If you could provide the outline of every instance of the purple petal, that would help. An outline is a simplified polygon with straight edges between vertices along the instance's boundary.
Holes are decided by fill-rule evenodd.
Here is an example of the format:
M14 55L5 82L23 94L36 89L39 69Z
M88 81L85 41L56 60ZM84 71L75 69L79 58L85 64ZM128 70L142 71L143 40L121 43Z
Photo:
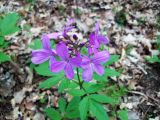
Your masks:
M96 54L98 52L97 48L94 47L93 49L93 53Z
M107 51L103 51L99 52L95 53L95 54L92 60L94 64L100 64L105 62L109 60L110 56L109 52Z
M66 62L62 61L57 61L59 62L54 62L51 66L51 71L54 72L59 72L64 69L64 68L66 64Z
M93 52L92 47L88 47L88 53L90 56Z
M53 55L57 55L56 50L52 49L51 51Z
M97 48L93 46L92 47L88 47L88 53L90 56L93 52L94 54L98 52Z
M82 59L82 63L81 66L83 69L87 69L90 65L91 60L86 56L85 55Z
M95 48L99 48L100 47L100 43L96 37L94 45Z
M83 69L82 78L84 81L88 82L92 80L93 71L92 66L88 67L87 69Z
M98 34L100 26L98 21L95 25L95 33Z
M90 45L94 45L95 43L95 34L93 33L91 33L89 37L89 43Z
M50 69L51 71L51 67L54 62L56 62L56 59L52 56L51 55L49 62Z
M49 37L46 35L42 35L41 40L42 40L42 44L44 49L49 50L51 49L51 45Z
M96 35L93 33L91 33L89 39L89 45L92 46L94 45L94 47L99 48L100 46L100 44L98 40Z
M71 64L69 63L68 62L65 66L64 70L65 74L68 79L73 79L74 77L74 72Z
M75 66L78 67L80 67L82 62L82 58L79 56L78 56L74 58L70 58L70 63Z
M69 57L68 50L67 46L63 43L59 43L56 47L56 51L59 57L60 57L64 60L67 60Z
M93 67L94 71L99 75L103 75L104 73L104 67L103 69L102 65L98 64L94 64Z
M100 43L107 44L109 43L109 39L102 35L99 35L98 34L97 39Z
M48 60L50 56L50 52L46 50L41 49L43 50L33 50L32 53L32 58L31 59L32 63L36 64L40 64Z
M47 34L47 37L50 39L58 39L58 37L63 35L63 33L61 32L55 32L53 33Z

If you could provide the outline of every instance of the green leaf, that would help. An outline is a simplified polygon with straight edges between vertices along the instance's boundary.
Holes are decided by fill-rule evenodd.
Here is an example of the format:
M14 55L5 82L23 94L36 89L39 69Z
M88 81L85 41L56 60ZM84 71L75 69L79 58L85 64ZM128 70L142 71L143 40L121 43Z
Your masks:
M29 46L30 48L36 50L37 49L41 49L42 48L42 44L40 39L37 39L33 40Z
M90 100L90 102L89 109L93 116L94 115L97 119L98 120L109 120L109 119L108 115L106 111L102 105L92 100Z
M19 27L17 26L17 22L19 19L20 18L18 14L16 13L11 13L7 14L1 21L0 26L0 35L3 36L11 34L15 32L19 31Z
M120 55L111 55L109 61L108 61L103 65L107 66L112 64L118 61L120 57Z
M82 55L83 54L87 54L88 52L87 48L86 47L82 47L81 50Z
M74 80L70 81L70 83L68 87L70 89L74 89L80 86L76 83L72 81Z
M44 81L39 84L39 88L42 89L52 88L52 86L56 85L62 78L62 76L54 76L50 78L48 78L48 79Z
M89 101L88 97L83 98L80 102L79 107L80 116L81 120L85 120L87 116L87 113L89 109Z
M47 108L44 110L47 116L52 120L61 120L61 116L60 113L53 108L49 107L51 108Z
M120 73L113 69L107 68L105 70L105 75L109 77L120 76Z
M61 112L65 112L66 106L66 102L64 98L60 98L58 102L59 108Z
M49 64L48 62L45 62L41 64L36 67L35 68L37 74L44 76L54 76L55 74L50 71Z
M127 89L123 86L121 86L114 84L116 85L109 85L105 90L106 94L110 96L115 99L117 103L119 102L121 97L125 95L127 93Z
M0 46L0 48L4 49L8 47L10 42L11 41L2 41L4 40L0 41L3 42Z
M1 37L0 35L0 46L3 45L4 41L4 37Z
M115 104L116 102L114 99L108 96L100 94L93 94L89 96L90 98L100 103L104 103Z
M85 94L84 90L78 89L72 89L67 92L73 96L83 96Z
M72 99L69 103L66 109L66 117L70 119L79 118L80 114L79 116L79 111L78 106L79 108L80 97L76 97L72 98Z
M102 76L99 75L95 73L93 75L93 79L94 79L101 82L107 82L108 80L105 74Z
M66 111L70 111L75 109L76 107L77 109L80 101L80 97L73 97L71 101L69 103L67 107Z
M0 52L0 63L4 62L9 61L11 60L10 56L9 56L2 52Z
M121 110L119 111L118 112L118 117L122 120L128 120L128 112L125 110Z
M70 80L66 79L63 79L59 85L58 87L58 91L59 93L63 92L67 87L68 89L69 83L70 85Z
M92 85L87 88L85 88L88 94L89 93L94 93L99 91L100 89L101 91L104 86L104 84L94 84Z
M65 117L69 119L66 120L71 119L72 120L80 117L78 108L76 108L76 109L66 113L65 116Z
M149 57L144 58L150 63L152 63L159 62L160 64L160 58L158 56L154 55L155 56Z

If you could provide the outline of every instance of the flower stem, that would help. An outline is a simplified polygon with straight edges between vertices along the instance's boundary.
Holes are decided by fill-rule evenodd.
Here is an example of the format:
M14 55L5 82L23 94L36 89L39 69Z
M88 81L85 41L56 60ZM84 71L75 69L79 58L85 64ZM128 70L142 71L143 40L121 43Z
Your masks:
M80 89L83 89L85 92L85 89L83 87L83 81L81 82L79 74L79 69L77 67L76 71L77 69L77 74L79 85Z
M80 88L81 90L82 88L82 87L79 74L79 69L77 67L76 71L77 69L77 75Z

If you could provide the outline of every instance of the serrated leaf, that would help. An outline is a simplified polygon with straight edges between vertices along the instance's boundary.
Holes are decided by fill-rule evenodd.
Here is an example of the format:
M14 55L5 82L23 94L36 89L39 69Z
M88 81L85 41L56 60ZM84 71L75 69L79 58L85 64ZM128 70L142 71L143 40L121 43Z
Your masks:
M118 61L120 57L120 55L111 55L109 60L103 65L107 66L110 65Z
M118 117L122 120L128 120L128 112L125 110L121 110L119 111L118 112Z
M80 102L79 107L80 116L81 120L85 120L87 116L87 113L89 109L89 101L88 97L84 97Z
M79 111L77 107L75 110L71 111L66 113L65 117L72 120L78 118L79 118Z
M47 108L44 110L47 116L52 120L61 120L61 116L60 113L53 108L49 107L51 108Z
M79 118L80 114L79 116L79 109L78 108L80 100L80 97L76 97L72 98L72 99L69 103L66 109L66 117L70 119Z
M19 31L19 27L17 26L17 22L19 19L20 18L18 14L16 13L11 13L7 14L1 21L0 26L0 35L3 36L11 34L15 32Z
M80 101L80 97L73 97L71 101L69 103L67 107L66 111L70 111L75 109L76 107L77 109Z
M93 79L101 82L107 82L108 80L105 74L102 76L99 75L95 73L93 75Z
M73 96L83 96L85 94L84 90L80 89L72 89L68 91L69 94Z
M70 80L66 79L63 79L59 85L58 87L58 91L59 93L63 92L67 87L68 89L69 83L70 85Z
M2 52L0 52L0 63L4 62L9 61L11 60L10 56L9 56Z
M65 112L66 106L66 102L64 98L60 98L58 101L59 108L61 112Z
M109 120L108 114L107 113L103 106L103 105L100 104L92 100L90 100L89 104L90 102L89 107L89 109L93 116L94 116L98 119L96 120Z
M100 94L93 94L89 96L90 98L100 103L104 103L115 104L116 102L114 99L108 96Z
M104 84L94 84L86 88L86 92L89 93L93 93L97 92L103 88L104 86Z
M42 89L52 88L55 84L56 85L61 79L62 81L62 76L54 76L50 78L49 78L46 80L45 80L39 84L39 88Z
M72 81L70 81L70 84L68 86L69 89L74 89L78 87L79 85L76 83Z
M120 73L113 69L107 68L105 70L105 75L109 77L120 76Z
M44 76L54 76L55 74L50 71L49 64L48 62L45 62L41 64L36 67L35 68L37 74Z

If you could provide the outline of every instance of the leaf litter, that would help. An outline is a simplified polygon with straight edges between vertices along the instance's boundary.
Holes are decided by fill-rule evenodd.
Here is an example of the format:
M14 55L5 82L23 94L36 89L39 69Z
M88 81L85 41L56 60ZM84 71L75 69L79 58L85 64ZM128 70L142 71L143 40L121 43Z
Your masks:
M125 96L121 100L120 108L128 108L129 112L129 120L133 120L134 119L139 120L143 119L156 120L160 119L160 105L159 107L160 95L159 82L160 78L159 74L160 70L158 63L151 64L147 64L144 58L150 55L156 55L160 53L154 49L154 41L156 40L156 36L159 30L156 26L156 15L160 12L156 9L160 2L157 0L153 0L152 2L144 0L140 1L120 0L119 2L110 0L107 1L93 0L89 2L77 2L65 0L60 1L48 0L42 0L30 3L26 1L21 1L9 0L11 1L2 0L0 3L0 12L2 13L15 11L19 13L23 19L19 21L19 25L24 29L15 34L6 37L6 40L11 42L11 45L4 50L11 56L14 52L13 58L15 63L10 63L0 64L0 71L1 85L0 93L2 102L0 109L1 114L0 119L9 119L14 117L14 119L23 118L26 120L34 119L35 120L44 120L45 118L43 111L44 106L57 106L57 100L59 96L55 87L53 90L39 90L37 86L40 81L44 80L44 78L37 75L28 68L30 64L30 57L31 49L28 47L32 41L43 33L57 31L61 28L66 19L66 18L75 17L78 22L79 30L87 34L91 29L97 19L101 24L105 32L110 36L110 53L115 54L119 54L121 58L118 63L115 64L115 67L122 67L123 69L122 75L118 78L111 78L116 83L128 87L130 92ZM73 12L78 3L79 16ZM128 53L128 45L132 45L132 46ZM17 66L17 70L12 67ZM19 71L18 74L14 71ZM3 107L7 105L7 108Z

